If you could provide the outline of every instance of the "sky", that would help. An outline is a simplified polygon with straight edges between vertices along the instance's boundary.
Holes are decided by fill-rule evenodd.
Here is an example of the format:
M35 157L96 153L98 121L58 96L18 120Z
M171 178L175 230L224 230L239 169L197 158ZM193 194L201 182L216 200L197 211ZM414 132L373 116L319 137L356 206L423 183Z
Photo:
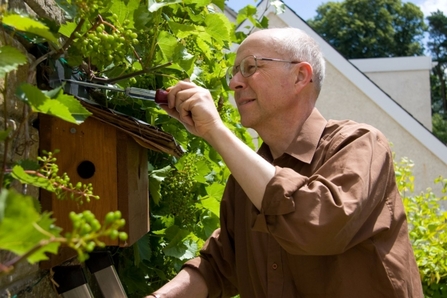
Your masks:
M316 8L322 4L331 1L340 2L340 0L283 0L283 2L299 15L302 19L307 20L316 16ZM438 9L443 11L444 15L447 15L447 0L419 0L407 1L403 0L403 2L411 2L420 7L421 11L424 13L424 17L430 16L431 12L434 12ZM249 4L256 6L260 1L252 0L227 0L226 3L227 5L237 12L243 7Z

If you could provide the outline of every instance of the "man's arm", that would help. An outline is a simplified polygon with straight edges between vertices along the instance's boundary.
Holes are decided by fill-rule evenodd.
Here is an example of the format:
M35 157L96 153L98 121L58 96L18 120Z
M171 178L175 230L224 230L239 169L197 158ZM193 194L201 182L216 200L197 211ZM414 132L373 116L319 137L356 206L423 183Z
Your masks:
M150 295L145 298L151 298L155 297L160 298L172 298L176 297L189 298L206 298L208 295L208 290L205 281L199 272L192 268L186 267L180 271L173 279L151 295Z
M169 115L177 119L186 127L188 131L195 135L203 138L220 154L233 175L257 209L261 211L262 201L266 186L273 177L275 173L275 168L235 136L225 125L222 121L209 91L194 84L189 82L182 81L170 89L168 94L169 106L161 106Z

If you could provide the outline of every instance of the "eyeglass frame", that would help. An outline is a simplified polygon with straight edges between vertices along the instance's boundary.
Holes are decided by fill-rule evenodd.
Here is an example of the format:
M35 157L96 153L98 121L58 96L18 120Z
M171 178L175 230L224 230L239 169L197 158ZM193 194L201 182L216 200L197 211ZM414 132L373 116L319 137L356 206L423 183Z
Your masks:
M282 59L274 58L258 57L254 55L248 55L242 59L240 64L236 66L232 66L227 69L226 76L226 81L228 85L229 86L231 79L238 73L236 72L240 72L243 77L247 78L255 74L258 68L258 64L257 61L259 60L263 61L278 62L297 64L304 62L302 61L284 60ZM252 73L248 75L244 75L244 74L240 67L241 66L243 61L249 57L253 57L254 59L255 65L254 63L255 69ZM236 69L238 71L233 71ZM312 79L309 81L312 82Z

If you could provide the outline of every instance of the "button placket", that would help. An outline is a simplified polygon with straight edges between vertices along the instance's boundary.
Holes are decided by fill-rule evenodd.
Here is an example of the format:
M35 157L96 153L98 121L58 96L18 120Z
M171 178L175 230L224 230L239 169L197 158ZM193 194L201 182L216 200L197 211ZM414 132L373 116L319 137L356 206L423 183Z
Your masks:
M282 263L282 256L281 251L282 249L275 239L271 236L269 236L268 243L268 267L267 271L268 279L268 289L267 298L274 298L281 297L283 290L283 268L280 267Z

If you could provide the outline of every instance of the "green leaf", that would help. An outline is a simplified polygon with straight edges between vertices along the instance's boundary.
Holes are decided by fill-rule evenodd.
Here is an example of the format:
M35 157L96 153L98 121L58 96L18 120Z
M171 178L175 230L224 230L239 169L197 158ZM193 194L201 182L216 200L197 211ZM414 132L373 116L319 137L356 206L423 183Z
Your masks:
M153 177L151 176L149 176L149 190L150 196L156 205L159 205L161 197L160 188L161 190L161 182Z
M202 206L214 214L218 217L219 217L220 213L220 202L213 197L209 197L202 200L201 201Z
M163 248L164 253L168 256L171 256L179 259L184 255L186 248L183 242L185 238L189 233L187 230L181 229L177 226L176 227L175 225L170 227L165 230L165 235L169 242L167 246Z
M55 98L52 99L46 95L48 94L53 97L54 93L48 92L43 92L36 87L26 83L24 83L19 88L16 94L22 100L28 103L31 107L33 111L49 115L55 116L65 121L76 124L82 123L91 113L87 110L73 97L59 92Z
M2 222L4 217L6 205L6 201L8 192L7 191L3 191L3 188L2 191L0 194L0 225Z
M6 131L0 131L0 141L2 141L6 140L10 133L11 129L7 129Z
M182 3L182 0L166 0L162 2L159 3L155 0L148 0L148 4L149 10L150 12L154 12L165 6L171 5L179 3Z
M134 247L135 261L135 265L138 266L141 261L144 260L150 261L150 260L152 256L152 252L150 244L150 235L146 234L138 240Z
M188 239L189 232L187 230L181 229L177 226L172 226L166 230L166 235L169 240L170 238L169 244L163 248L164 253L168 256L174 257L183 260L189 259L195 256L198 249L197 243L190 239Z
M159 35L158 44L159 47L164 56L167 61L172 60L172 58L176 53L177 46L178 42L177 38L176 38L166 31L162 31Z
M0 249L7 250L12 252L20 256L28 252L39 245L42 245L42 247L26 258L31 264L39 261L48 259L45 253L57 253L60 243L56 242L45 245L45 240L55 237L59 237L60 229L54 226L54 219L51 219L49 213L39 214L34 207L33 198L21 194L13 190L2 189L2 193L6 193L6 204L3 221L0 224Z
M36 187L42 188L51 192L54 192L55 190L54 186L50 182L49 180L43 177L33 176L26 173L24 169L21 166L17 165L12 168L12 177L16 179L21 183L24 184L28 184L32 185Z
M71 115L75 119L77 124L79 124L85 121L88 117L92 115L92 113L85 108L76 98L71 95L64 94L61 87L58 88L53 90L57 91L56 96L51 98L59 102L65 106L67 108ZM46 91L43 91L44 94L48 95L50 93L46 93Z
M19 65L23 65L27 63L27 59L25 55L15 48L14 48L10 46L3 46L1 47L0 48L0 79L3 79L5 77L6 73L10 73L9 72L17 69Z
M19 31L28 32L42 37L51 42L56 44L58 43L56 37L50 31L48 27L43 24L28 17L23 16L15 14L10 14L12 15L7 15L3 17L3 23L14 28Z
M257 8L251 5L248 5L239 10L236 21L237 26L238 25L247 19L253 19L253 15L255 15L257 11Z
M274 7L275 7L276 13L277 15L285 12L285 6L283 2L279 0L270 0L270 5Z
M213 232L219 227L220 223L219 216L217 216L213 213L211 211L207 211L202 218L201 222L204 228L206 238L210 237Z
M67 19L74 19L78 12L77 10L77 6L72 3L73 0L55 0L55 1L58 5L66 14Z
M161 198L160 189L161 183L166 177L172 169L172 167L171 166L167 166L161 169L151 171L149 175L149 191L152 199L156 205L159 205L160 199Z
M17 165L21 166L22 168L26 170L30 170L35 171L39 169L40 167L39 163L37 161L28 159L25 159L17 161Z
M195 174L194 178L197 182L201 183L206 184L207 182L206 176L210 173L210 169L207 162L204 160L200 160L200 161L196 163L197 171Z
M59 29L59 33L67 37L70 37L72 33L73 33L77 26L77 24L73 22L66 22L66 23L61 25Z
M224 14L208 14L205 19L206 27L205 25L206 32L212 36L219 41L222 42L230 39L232 29L231 24L228 19Z
M225 0L212 0L211 3L216 4L214 5L218 6L223 12L225 8Z
M130 0L126 1L120 0L113 0L112 5L109 10L112 14L116 14L118 16L118 20L121 24L126 20L130 21L129 22L128 28L134 28L134 14L133 14L139 6L140 2L139 0Z

